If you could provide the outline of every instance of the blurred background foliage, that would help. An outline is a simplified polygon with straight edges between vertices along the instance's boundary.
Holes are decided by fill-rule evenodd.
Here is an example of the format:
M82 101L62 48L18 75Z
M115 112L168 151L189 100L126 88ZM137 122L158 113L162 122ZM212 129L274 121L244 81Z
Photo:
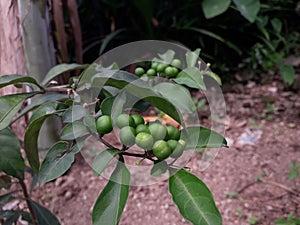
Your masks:
M300 2L292 0L190 0L183 1L172 0L77 0L83 40L83 62L88 63L92 62L102 53L119 45L133 41L151 39L179 42L191 49L201 48L201 56L205 62L210 62L214 71L221 75L223 79L231 79L231 75L238 71L246 71L241 78L246 80L254 77L263 72L272 73L280 72L285 83L291 84L295 76L295 66L285 62L285 58L292 55L300 57Z

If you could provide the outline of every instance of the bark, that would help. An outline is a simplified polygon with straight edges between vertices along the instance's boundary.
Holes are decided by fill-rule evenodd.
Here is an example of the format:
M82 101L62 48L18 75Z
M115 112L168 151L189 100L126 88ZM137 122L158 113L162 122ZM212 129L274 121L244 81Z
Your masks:
M0 75L11 74L26 74L25 58L20 30L20 21L18 16L19 14L17 3L15 0L6 0L4 1L0 1L0 63ZM14 86L10 86L5 88L0 89L0 96L6 94L11 94L19 91Z

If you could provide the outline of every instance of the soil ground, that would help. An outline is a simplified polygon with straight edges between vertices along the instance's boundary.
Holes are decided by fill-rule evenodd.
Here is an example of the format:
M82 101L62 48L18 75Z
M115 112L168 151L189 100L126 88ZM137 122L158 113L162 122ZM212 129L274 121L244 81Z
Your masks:
M212 164L204 171L198 171L201 157L194 157L187 165L197 176L203 180L212 191L217 205L222 215L224 225L246 225L250 224L265 225L275 224L274 219L283 218L292 212L300 217L300 178L293 180L288 179L289 165L294 161L300 162L300 101L299 94L290 91L283 86L281 81L272 80L265 84L259 85L252 81L242 85L224 85L227 112L226 121L226 131L225 136L228 140L230 147L221 149ZM106 178L94 176L90 167L83 158L78 157L71 169L66 175L35 190L33 198L47 207L55 213L64 225L91 225L91 213L92 207L99 193L107 182ZM190 224L181 217L168 192L167 179L157 184L148 186L135 186L131 188L128 202L119 225L145 224L150 225L181 225ZM237 141L246 128L250 132L262 131L262 137L253 145L243 145ZM255 216L258 221L254 224Z

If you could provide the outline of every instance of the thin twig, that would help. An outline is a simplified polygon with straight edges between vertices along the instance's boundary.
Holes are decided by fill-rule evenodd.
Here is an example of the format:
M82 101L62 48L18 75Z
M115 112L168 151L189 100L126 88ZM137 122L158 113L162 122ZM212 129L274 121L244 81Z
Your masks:
M123 152L120 154L130 156L134 157L143 158L153 161L154 163L156 160L150 157L145 154L141 154L128 152Z
M288 192L297 196L300 196L300 193L280 183L279 183L272 181L261 180L261 182L275 186L280 188Z
M30 199L30 197L28 193L26 185L23 180L19 180L19 182L23 192L27 205L30 212L30 214L32 221L33 225L38 225L37 218L34 211L32 203Z

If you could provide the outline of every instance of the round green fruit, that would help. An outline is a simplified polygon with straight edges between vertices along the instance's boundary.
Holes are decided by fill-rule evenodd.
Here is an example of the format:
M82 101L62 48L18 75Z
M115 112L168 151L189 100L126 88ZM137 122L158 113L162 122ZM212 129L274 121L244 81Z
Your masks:
M152 149L154 141L152 135L148 133L143 132L136 134L135 141L136 145L137 145L142 148L146 150L148 150Z
M150 131L148 126L144 124L139 124L136 128L136 134L142 133L140 132L149 133L150 135Z
M171 148L166 141L162 140L158 140L160 141L156 141L153 146L153 153L159 160L163 160L167 158L171 155L172 151Z
M144 124L144 119L141 115L137 114L132 114L131 117L133 119L134 123L134 127L136 127L141 124Z
M180 132L176 127L172 126L167 126L166 129L167 129L166 140L171 140L171 139L175 140L179 140L180 136Z
M101 134L105 134L110 133L113 129L112 123L112 119L111 117L107 115L102 115L104 116L99 117L96 122L96 128L97 132Z
M173 66L178 68L179 66L180 68L181 62L179 59L173 59L172 63L170 64Z
M152 69L156 70L158 65L160 64L157 62L152 62L151 67Z
M156 73L155 69L151 69L153 68L149 69L148 69L146 73L148 76L155 76L156 74Z
M116 123L119 128L126 127L124 126L129 126L133 127L135 124L133 119L130 115L126 114L120 114L117 118L117 119Z
M135 130L134 128L129 126L124 126L126 127L121 128L119 135L121 143L125 145L126 146L130 146L134 144L135 142Z
M173 148L172 154L169 156L172 158L178 158L183 154L184 146L179 142L177 142L177 144L175 148L174 150Z
M154 123L149 126L150 133L152 134L153 138L156 142L156 140L161 140L165 139L167 132L167 128L161 124L159 123Z
M164 70L165 75L169 77L175 77L177 74L178 70L176 69L173 68L175 67L169 66Z
M167 143L170 147L172 151L173 152L177 146L178 145L178 141L174 140L168 140Z
M145 72L145 70L141 67L137 67L134 72L137 76L142 76Z
M164 72L164 71L167 66L166 64L158 64L157 69L156 68L157 72Z

